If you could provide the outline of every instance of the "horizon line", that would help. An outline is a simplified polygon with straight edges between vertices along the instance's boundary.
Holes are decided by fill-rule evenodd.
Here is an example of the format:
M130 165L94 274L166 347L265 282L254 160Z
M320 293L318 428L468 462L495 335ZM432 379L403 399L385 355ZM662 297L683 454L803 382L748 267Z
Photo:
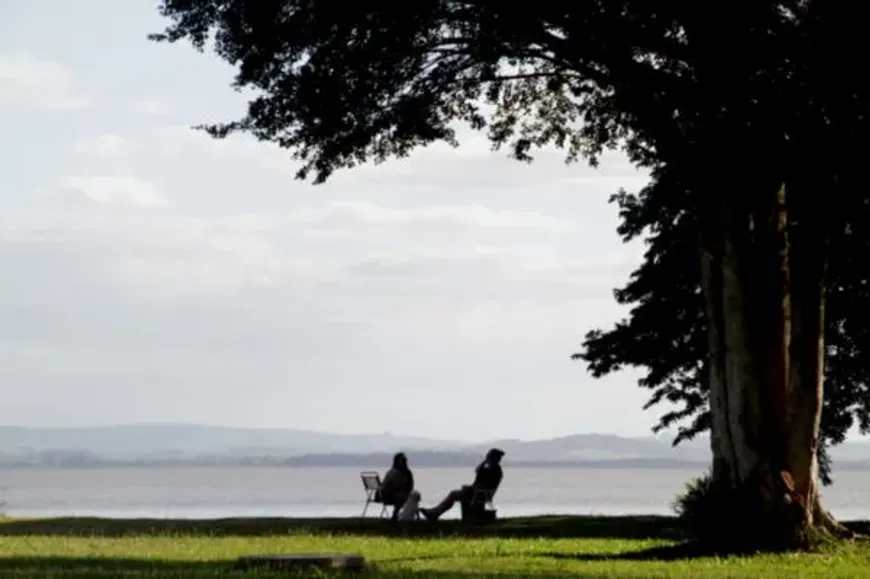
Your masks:
M616 433L594 432L581 432L538 438L525 438L504 436L473 440L453 439L409 433L398 433L391 431L369 432L355 432L351 433L284 426L249 426L177 421L132 421L132 422L65 425L0 424L0 429L49 430L88 430L133 427L185 427L210 428L234 430L273 431L293 431L301 433L332 436L359 437L385 436L399 438L415 438L438 443L473 445L501 442L528 442L549 441L578 436L587 436L612 437L624 439L664 439L673 440L674 437L663 434L651 433L647 435L627 435ZM696 438L704 438L707 434L701 434Z

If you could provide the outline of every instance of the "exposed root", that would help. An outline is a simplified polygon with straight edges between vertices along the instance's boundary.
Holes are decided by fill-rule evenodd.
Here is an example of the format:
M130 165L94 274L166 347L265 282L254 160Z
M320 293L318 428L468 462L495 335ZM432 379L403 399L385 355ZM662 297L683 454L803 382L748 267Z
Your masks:
M843 540L859 538L859 535L838 522L829 512L825 510L817 503L814 509L813 517L816 524L819 528L828 533L834 538Z

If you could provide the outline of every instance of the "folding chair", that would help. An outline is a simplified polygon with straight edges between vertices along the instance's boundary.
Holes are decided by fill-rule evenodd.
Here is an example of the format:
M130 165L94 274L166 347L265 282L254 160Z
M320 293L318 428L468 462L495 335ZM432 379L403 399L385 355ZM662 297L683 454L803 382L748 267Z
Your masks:
M489 490L479 489L474 490L470 499L461 503L461 516L463 521L478 522L491 522L495 520L497 511L494 505L494 497L498 488Z
M370 504L381 504L382 508L379 517L383 518L387 515L388 507L379 496L379 492L381 485L379 473L372 471L363 471L360 474L363 485L366 492L366 502L361 517L364 519Z

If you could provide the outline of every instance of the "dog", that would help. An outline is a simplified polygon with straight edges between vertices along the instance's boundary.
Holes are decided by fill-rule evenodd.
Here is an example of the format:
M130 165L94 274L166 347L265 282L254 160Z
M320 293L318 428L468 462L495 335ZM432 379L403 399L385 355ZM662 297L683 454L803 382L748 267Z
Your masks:
M408 498L399 511L397 518L398 521L413 521L419 519L419 510L421 499L421 494L415 490L410 493Z

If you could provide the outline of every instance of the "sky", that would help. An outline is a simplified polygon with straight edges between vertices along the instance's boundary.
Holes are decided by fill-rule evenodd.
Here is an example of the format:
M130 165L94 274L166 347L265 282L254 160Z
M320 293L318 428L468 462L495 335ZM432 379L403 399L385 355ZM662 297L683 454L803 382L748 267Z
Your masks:
M618 216L606 198L621 187L637 190L646 180L618 154L607 155L599 169L565 164L559 151L542 151L531 166L509 160L504 152L492 152L482 135L463 131L460 149L434 145L405 159L339 173L322 187L295 181L295 165L287 151L243 137L218 142L190 128L197 123L233 120L244 114L245 99L229 87L234 70L217 58L183 45L154 44L145 37L163 26L152 0L5 0L0 3L0 309L0 424L63 426L166 422L297 428L346 433L387 432L477 440L500 437L537 438L588 432L646 436L659 411L640 410L649 393L638 388L631 371L597 381L570 358L589 329L610 325L624 314L611 295L639 262L642 245L624 245L615 232Z

